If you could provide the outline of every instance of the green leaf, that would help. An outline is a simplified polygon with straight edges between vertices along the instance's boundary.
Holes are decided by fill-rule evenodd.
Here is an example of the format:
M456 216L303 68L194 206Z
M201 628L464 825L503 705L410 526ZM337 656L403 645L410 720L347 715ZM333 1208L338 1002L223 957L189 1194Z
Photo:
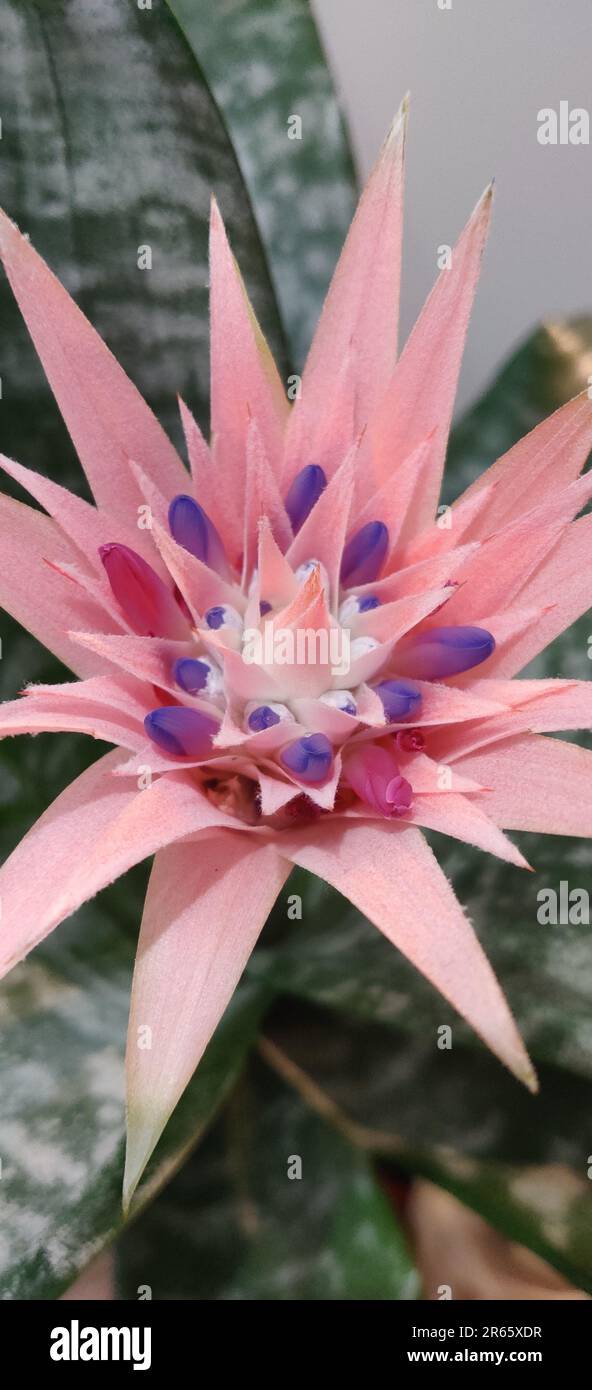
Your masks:
M215 6L208 0L169 0L197 54L221 108L241 164L270 263L279 303L297 370L303 362L355 205L355 179L351 155L331 80L307 0L219 0ZM240 53L240 77L237 81L237 57Z
M390 1132L413 1149L451 1147L474 1157L517 1163L569 1163L577 1171L585 1173L590 1145L581 1117L591 1108L591 1082L545 1063L540 1069L540 1093L533 1097L486 1049L466 1049L453 1023L450 1036L439 1031L448 1024L445 1010L433 1023L425 1019L414 1033L329 1014L298 1003L274 1012L275 1038L361 1125Z
M592 1079L592 926L571 924L543 925L537 921L538 893L566 881L573 887L588 882L589 852L581 841L529 835L515 836L538 873L531 875L441 836L431 835L431 841L460 901L464 904L507 995L531 1054L537 1063L546 1062ZM268 932L250 967L252 977L266 980L274 988L363 1021L381 1023L404 1032L433 1034L441 1023L453 1026L455 1042L472 1050L482 1047L473 1031L393 945L337 893L313 877L297 871L290 879L278 902L275 921L286 920L286 896L299 893L303 904L303 921L294 921L273 941Z
M379 1155L408 1174L421 1176L450 1191L510 1238L537 1252L577 1286L592 1292L592 1194L588 1171L588 1142L582 1134L581 1116L589 1111L589 1095L577 1094L577 1086L558 1075L551 1094L552 1073L543 1115L536 1116L536 1099L527 1097L513 1080L504 1091L491 1066L436 1048L436 1039L412 1040L375 1026L347 1024L317 1012L296 1009L290 1017L276 1011L273 1023L265 1026L273 1041L266 1056L309 1106L330 1119L344 1137L366 1154ZM503 1152L520 1137L521 1163L504 1161ZM543 1142L544 1156L533 1163L536 1137L528 1132L534 1129ZM509 1087L514 1087L516 1099L512 1104ZM489 1155L500 1152L499 1162Z
M123 1062L135 939L117 897L130 892L129 917L135 916L143 883L127 879L63 926L0 986L0 1024L2 1039L0 1090L2 1181L2 1237L0 1241L0 1298L47 1299L57 1298L91 1258L122 1227L121 1194L124 1147ZM238 1077L258 1027L267 996L265 991L251 986L238 991L145 1172L133 1210L138 1211L173 1173L201 1134Z
M134 0L8 0L3 9L1 76L3 122L0 203L29 236L115 353L170 433L180 441L176 395L179 391L205 421L208 397L207 227L211 192L218 197L234 249L264 328L285 370L283 337L267 266L244 182L224 124L195 57L164 0L142 10ZM71 447L4 278L1 287L3 334L2 449L77 489L81 484ZM152 269L138 269L138 247L151 247Z
M154 1298L245 1300L390 1300L415 1298L418 1291L417 1277L391 1207L376 1180L370 1161L309 1109L294 1092L278 1082L258 1064L246 1074L211 1135L161 1196L118 1242L120 1293L123 1298L135 1298L139 1284L149 1284Z

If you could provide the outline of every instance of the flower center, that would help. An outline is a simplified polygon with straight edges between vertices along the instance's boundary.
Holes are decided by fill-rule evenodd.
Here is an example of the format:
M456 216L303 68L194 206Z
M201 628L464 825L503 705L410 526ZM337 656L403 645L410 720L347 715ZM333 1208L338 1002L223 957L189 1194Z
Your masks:
M389 552L390 534L382 519L371 520L352 532L343 549L337 610L331 610L328 573L320 560L312 558L295 568L293 600L277 604L272 594L260 595L260 579L255 569L242 586L228 559L222 538L208 514L191 495L181 494L172 499L167 517L172 538L236 593L236 602L209 603L196 630L185 597L162 579L143 558L127 547L113 542L99 550L113 594L134 633L186 641L189 651L171 662L169 703L151 711L145 718L146 733L164 755L205 764L226 745L277 774L277 778L313 789L305 803L314 805L314 791L335 779L335 755L340 749L343 769L336 793L338 806L348 792L385 817L409 815L413 793L397 762L397 753L421 753L425 738L420 728L396 728L422 719L422 688L415 683L450 679L486 660L496 645L490 633L476 626L430 626L429 618L395 644L386 640L380 578ZM297 474L284 499L293 534L301 532L328 483L322 467L310 463ZM253 779L224 773L203 783L209 797L235 807L234 815L254 814ZM320 606L312 598L297 624L292 615L302 588L316 571L324 602ZM253 666L252 689L260 688L260 699L245 698L246 680L234 685L231 653ZM313 604L323 614L321 631L311 631L309 619ZM260 655L247 653L248 631L261 637ZM253 600L259 607L255 629L245 627L243 613L252 614ZM332 660L335 651L346 652L338 668ZM384 723L376 724L376 710L382 706ZM376 584L376 590L359 594L354 590ZM364 713L375 696L370 716Z

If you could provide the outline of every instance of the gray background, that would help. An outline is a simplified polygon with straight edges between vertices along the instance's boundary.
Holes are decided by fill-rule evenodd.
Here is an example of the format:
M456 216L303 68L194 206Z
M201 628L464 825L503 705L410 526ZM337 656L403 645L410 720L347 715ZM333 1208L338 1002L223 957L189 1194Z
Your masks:
M451 11L440 11L436 0L311 0L349 125L361 177L367 175L401 96L410 88L411 104L407 169L402 331L405 337L437 272L436 246L453 242L485 185L496 176L494 217L462 373L459 402L470 400L521 337L539 320L592 309L592 145L541 146L537 140L537 111L568 99L570 107L592 107L592 7L589 0L452 0Z

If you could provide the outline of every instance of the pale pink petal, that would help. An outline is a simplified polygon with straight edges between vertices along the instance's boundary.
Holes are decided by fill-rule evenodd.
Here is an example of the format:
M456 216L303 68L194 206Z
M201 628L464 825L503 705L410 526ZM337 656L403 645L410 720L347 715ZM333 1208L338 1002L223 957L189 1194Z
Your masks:
M389 551L383 568L387 574L393 569L395 553L403 548L406 534L406 523L413 500L422 487L423 473L430 463L433 437L421 442L398 466L395 487L392 477L387 478L377 489L374 484L374 464L371 445L367 432L361 441L359 458L356 472L355 515L356 529L374 520L381 520L387 527L389 534Z
M455 768L437 761L427 753L407 751L398 747L396 754L401 773L412 784L414 795L447 796L458 793L480 793L483 789L482 784L472 778L462 776Z
M354 623L355 636L371 636L380 641L398 641L420 622L445 606L447 615L441 621L448 623L448 607L455 594L454 585L439 589L429 590L384 604L377 608L358 615Z
M133 984L127 1048L127 1114L128 1138L124 1184L124 1206L128 1207L142 1172L172 1112L189 1081L234 992L270 910L291 868L269 845L256 845L242 836L223 833L165 849L158 854L150 880L139 941Z
M247 586L249 578L256 564L260 521L264 516L268 519L273 535L283 552L288 550L293 536L291 524L283 503L275 473L265 450L264 444L256 421L251 419L247 430L246 453L246 477L243 546L243 587Z
M0 467L32 496L58 524L90 566L105 578L99 554L99 547L114 541L125 544L138 551L152 564L158 564L159 558L148 536L136 526L125 525L120 518L114 518L106 511L101 511L61 486L40 474L0 455Z
M175 661L184 657L191 657L196 654L193 642L173 641L168 639L129 635L109 635L81 632L70 632L70 637L76 642L103 657L106 661L143 680L177 695L182 701L182 694L172 677L172 669Z
M396 360L399 288L401 257L404 152L407 112L406 99L395 120L359 205L336 270L313 341L303 377L301 398L296 401L293 413L303 420L302 436L314 440L319 424L331 409L339 367L351 354L355 374L349 396L355 408L353 427L356 432L367 422L373 405L386 385ZM300 457L296 467L312 461L324 464L323 459ZM287 478L291 480L292 472L290 459Z
M100 632L112 630L113 624L103 608L99 594L95 603L79 584L63 577L53 565L66 565L76 558L76 551L51 518L6 496L0 496L0 605L78 675L85 676L101 670L101 662L94 654L81 650L66 634L73 627L87 627Z
M471 500L477 503L470 529L466 534L476 538L491 534L521 515L524 510L544 501L578 477L592 448L592 403L586 390L555 412L522 438L475 481L454 508ZM484 490L490 488L492 482L496 484L495 493L486 496Z
M529 865L518 849L486 814L481 803L462 795L452 794L446 796L430 795L420 795L414 802L407 819L422 827L448 835L494 855L518 867L529 869Z
M284 456L281 478L283 493L287 492L294 477L307 463L314 462L320 465L329 481L347 455L359 434L356 428L356 388L355 384L357 360L355 349L351 349L336 363L331 375L330 393L324 401L322 411L308 412L305 406L310 405L306 382L301 383L300 393L291 410L286 433Z
M171 496L184 490L185 470L159 423L94 329L37 253L7 217L0 212L0 254L16 298L98 504L132 524L141 500L125 461L129 456L141 460L143 467Z
M430 745L434 756L445 760L450 756L457 757L520 733L547 733L573 729L592 729L592 682L555 679L531 680L499 680L494 679L475 682L472 688L473 693L489 693L508 705L507 713L464 725L462 729L455 727L436 731Z
M537 618L516 631L514 638L506 643L503 651L496 651L490 660L489 673L510 678L522 669L592 605L592 568L590 561L592 538L592 515L586 515L571 524L546 563L527 583L520 593L519 601L521 607L529 608Z
M438 516L416 535L414 517L408 513L404 535L406 542L396 560L408 567L419 569L420 564L435 560L440 554L460 554L464 541L469 552L470 544L467 538L471 537L474 520L488 504L495 491L496 485L493 481L477 495L466 493L450 507L442 510Z
M23 734L36 734L42 732L80 732L102 741L132 750L140 749L145 741L142 726L133 716L126 716L124 712L113 712L101 704L87 705L81 701L70 701L62 697L32 694L0 705L0 738Z
M260 598L270 603L274 609L279 607L284 608L292 602L298 590L298 583L288 562L275 541L268 520L264 517L260 521L258 557L258 581Z
M51 930L97 892L133 866L165 846L204 829L243 826L216 808L201 792L190 773L182 771L159 777L138 791L138 784L112 774L122 756L119 750L103 759L62 793L13 852L0 871L0 896L3 908L0 930L0 974L4 974Z
M242 518L230 490L220 485L220 473L213 451L207 443L197 423L183 400L179 396L179 405L193 482L193 489L185 489L194 495L224 539L230 559L238 561L242 544Z
M524 588L531 576L541 567L541 578L550 562L555 545L563 537L567 538L567 526L587 503L592 495L592 471L559 491L553 491L551 497L484 541L477 553L470 557L456 575L460 587L447 608L446 623L466 623L486 612L493 613L510 605L519 596L522 604Z
M359 595L374 594L384 603L411 595L422 593L425 588L439 587L456 580L456 575L470 555L477 553L480 542L473 542L445 552L428 556L420 561L407 565L376 581L359 587L356 591Z
M244 607L244 600L239 590L226 582L213 570L176 542L165 529L155 522L152 531L155 542L165 562L170 575L182 594L197 623L209 607L221 604L229 604L239 608Z
M230 249L218 207L213 200L210 229L211 406L211 430L215 441L217 465L241 517L244 509L246 442L249 420L256 419L271 465L279 469L283 442L283 434L289 408L283 385L250 305L239 271Z
M424 469L420 501L415 514L415 528L418 533L433 520L438 502L446 446L464 343L490 216L492 192L487 189L452 252L452 266L442 271L408 340L370 427L377 479L380 483L390 476L396 479L397 468L414 449L432 434L432 444L429 470Z
M102 757L66 788L34 825L0 869L0 889L3 910L0 925L0 973L4 974L21 959L60 921L97 890L85 884L85 858L107 828L138 795L137 786L129 787L113 777L113 771L125 756L120 750L115 750ZM76 891L69 886L77 878Z
M552 834L585 837L592 836L592 752L558 739L552 739L534 734L521 734L456 759L454 764L461 772L478 779L492 790L483 796L483 809L499 825L506 829L526 830Z
M356 906L397 946L466 1019L497 1056L529 1087L536 1087L536 1079L515 1024L496 979L469 922L419 830L412 826L345 821L314 825L314 841L309 844L306 832L283 832L278 850L292 861L325 879Z

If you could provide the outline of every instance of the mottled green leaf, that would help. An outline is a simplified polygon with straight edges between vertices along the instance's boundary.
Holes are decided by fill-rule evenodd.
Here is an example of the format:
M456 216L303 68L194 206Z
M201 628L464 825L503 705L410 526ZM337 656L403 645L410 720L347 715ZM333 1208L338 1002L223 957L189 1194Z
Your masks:
M307 0L219 0L215 6L207 0L169 0L193 46L222 111L236 149L268 256L278 299L297 370L302 365L355 205L355 179L350 151L326 63Z
M142 882L127 879L63 926L0 986L0 1026L2 1042L0 1073L0 1156L2 1160L0 1255L0 1299L55 1299L122 1225L121 1194L124 1145L123 1060L135 940L118 897L128 887L130 918L141 900ZM257 1028L266 995L261 989L245 987L237 994L152 1159L140 1186L135 1209L146 1203L173 1172L202 1133L239 1074Z
M435 1036L414 1040L375 1026L346 1024L316 1012L296 1010L291 1017L277 1013L265 1033L272 1033L276 1052L272 1062L312 1108L329 1117L340 1132L365 1153L380 1155L411 1175L419 1175L451 1191L510 1238L534 1250L578 1286L592 1292L592 1192L588 1172L590 1147L583 1118L590 1110L589 1088L550 1069L546 1070L547 1094L537 1117L537 1099L529 1098L510 1078L505 1086L490 1060L437 1051ZM516 1162L506 1156L514 1148Z
M265 259L242 176L225 128L197 61L164 0L142 10L133 0L7 0L3 7L0 82L2 93L2 159L0 163L0 204L31 238L125 367L167 428L179 439L176 391L206 419L208 395L207 227L211 192L218 197L238 259L262 321L281 360L283 339ZM3 451L79 488L80 479L67 438L4 278L0 289L3 321L1 443ZM151 249L152 269L138 269L138 247Z
M153 1297L236 1300L387 1300L415 1298L418 1290L417 1277L390 1204L380 1188L369 1160L311 1111L297 1095L256 1066L245 1075L215 1130L154 1204L118 1242L121 1296L133 1299L140 1284L149 1284Z
M466 907L508 997L535 1062L549 1062L592 1079L592 925L569 923L545 924L538 922L539 893L548 888L556 890L559 910L560 881L592 890L589 847L585 841L528 835L515 836L538 873L531 875L441 836L429 836L460 900ZM376 1022L414 1033L450 1023L459 1044L479 1047L476 1035L394 946L339 895L316 879L299 873L292 876L278 904L277 919L286 918L285 896L299 892L303 902L303 921L291 923L281 936L255 956L250 971L279 989L367 1022Z

